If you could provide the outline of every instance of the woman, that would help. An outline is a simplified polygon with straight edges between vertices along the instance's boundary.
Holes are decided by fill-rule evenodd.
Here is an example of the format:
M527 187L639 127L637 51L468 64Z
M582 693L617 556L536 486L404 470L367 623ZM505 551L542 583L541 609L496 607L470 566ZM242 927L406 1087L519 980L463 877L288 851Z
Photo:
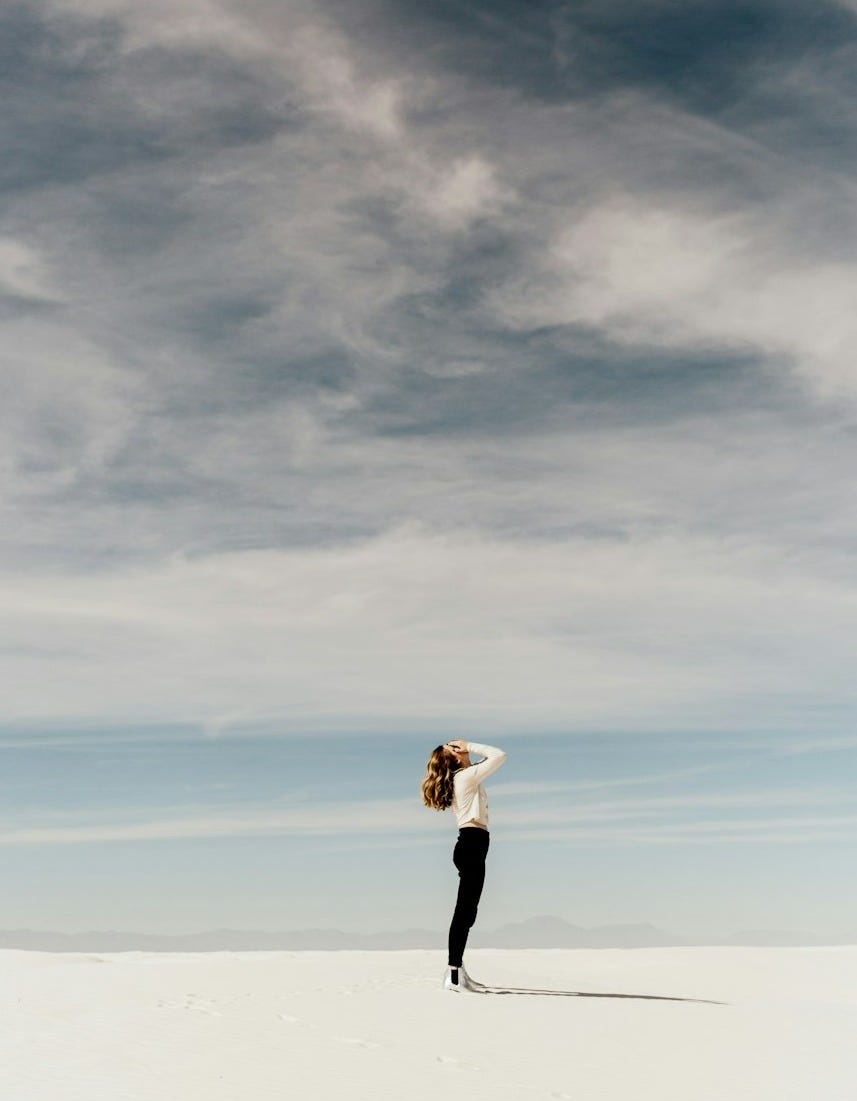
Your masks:
M460 740L455 740L435 748L428 761L426 775L421 786L423 801L426 806L439 811L452 807L459 827L458 838L453 851L453 859L460 879L455 909L449 929L448 944L448 967L444 977L444 989L456 992L481 990L485 987L469 977L463 965L463 955L469 931L475 921L485 875L485 860L489 846L488 815L488 800L481 781L501 766L507 758L505 752L492 746ZM470 752L480 754L486 759L471 765Z

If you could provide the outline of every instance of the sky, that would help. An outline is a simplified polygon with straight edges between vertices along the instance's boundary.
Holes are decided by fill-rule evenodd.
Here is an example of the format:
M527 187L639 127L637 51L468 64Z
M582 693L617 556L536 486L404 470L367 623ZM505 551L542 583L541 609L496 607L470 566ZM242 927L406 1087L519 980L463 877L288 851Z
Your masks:
M489 782L493 849L480 920L488 927L546 912L582 925L647 921L688 936L773 927L857 938L856 468L857 464L857 4L843 0L578 0L180 0L23 0L0 15L0 349L0 868L7 888L3 927L181 932L217 928L445 928L455 891L454 822L421 806L417 790L430 749L453 736L503 747L509 760Z

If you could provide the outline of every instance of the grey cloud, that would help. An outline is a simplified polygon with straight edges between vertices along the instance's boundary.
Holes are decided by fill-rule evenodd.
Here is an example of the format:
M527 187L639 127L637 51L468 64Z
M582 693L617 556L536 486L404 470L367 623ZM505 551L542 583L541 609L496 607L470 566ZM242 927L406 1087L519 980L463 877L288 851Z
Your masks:
M117 18L48 14L47 7L21 4L5 9L0 30L5 47L0 82L4 103L2 131L5 170L0 180L8 190L67 184L133 166L191 154L199 147L217 148L248 144L276 134L289 120L288 104L272 91L264 71L237 65L224 53L184 51L179 57L162 47L125 50L123 23Z
M479 311L486 289L505 283L511 272L527 271L556 230L556 215L579 212L600 192L605 170L620 172L626 183L650 190L659 183L692 190L704 143L723 174L731 161L743 160L747 188L754 177L774 180L776 166L747 165L748 149L730 150L728 135L695 130L691 119L652 116L645 103L619 103L580 119L502 104L502 123L486 101L472 103L463 123L451 112L406 134L405 145L422 144L427 162L403 167L400 143L388 148L338 132L316 114L312 127L273 136L232 153L214 115L197 94L181 104L187 123L174 142L166 136L174 124L170 110L153 111L165 145L185 150L163 164L129 166L55 206L56 224L75 222L69 266L86 250L91 271L74 271L82 293L95 297L106 290L121 325L101 326L97 338L115 341L118 356L134 355L157 332L157 354L170 360L206 357L206 374L218 383L205 389L205 400L269 399L278 386L358 386L383 403L403 396L395 366L450 375L459 363L533 363L536 356L558 359L575 334L565 325L553 353L549 330L539 333L535 355L519 342L504 343ZM446 241L429 219L414 217L407 191L442 145L449 160L471 148L478 127L480 149L495 161L518 195L506 209ZM128 102L148 102L154 89L173 87L157 68L155 80L139 62L123 72ZM185 87L178 74L197 63L198 55L152 48L179 88ZM278 102L296 96L292 74L273 82L267 95ZM230 83L249 86L260 61L234 58L228 63L245 76ZM617 151L641 122L645 137L617 161ZM568 357L569 364L592 353L586 333ZM201 88L226 86L215 60ZM646 161L660 163L660 177L646 178ZM517 156L504 156L500 142L511 139ZM235 387L235 362L241 363L241 387ZM253 125L245 119L246 135L253 138Z
M449 79L463 78L475 87L513 88L526 97L550 103L594 100L626 89L641 90L698 114L729 119L731 125L752 127L764 119L800 119L808 136L814 121L828 133L853 136L853 129L813 111L813 103L781 99L787 86L770 80L799 69L817 73L832 91L845 92L854 70L847 64L857 30L857 14L840 4L805 0L706 0L694 4L543 0L522 7L513 0L468 0L462 4L436 0L413 7L404 0L382 0L357 6L344 0L324 0L324 7L348 28L350 35L368 51L378 51L378 39L415 70L442 71Z

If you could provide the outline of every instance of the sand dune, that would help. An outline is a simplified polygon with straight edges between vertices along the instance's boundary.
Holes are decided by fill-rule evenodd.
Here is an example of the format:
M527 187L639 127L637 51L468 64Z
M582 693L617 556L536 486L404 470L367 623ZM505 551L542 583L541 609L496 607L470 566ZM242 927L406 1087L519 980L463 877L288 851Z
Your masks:
M288 1097L429 1100L452 1090L473 1098L557 1098L652 1101L855 1101L857 1086L857 947L836 948L685 948L618 950L476 950L468 954L473 976L511 989L548 988L566 994L453 995L440 990L443 954L428 951L56 954L0 951L3 1053L0 1063L0 1096L11 1101L277 1101Z

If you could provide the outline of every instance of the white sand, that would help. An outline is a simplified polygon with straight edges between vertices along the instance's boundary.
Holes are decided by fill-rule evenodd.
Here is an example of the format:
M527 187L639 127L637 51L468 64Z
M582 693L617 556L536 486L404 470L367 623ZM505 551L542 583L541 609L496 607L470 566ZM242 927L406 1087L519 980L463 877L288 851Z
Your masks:
M252 1101L341 1098L434 1101L448 1091L465 1098L572 1098L576 1101L737 1101L855 1101L857 1097L857 947L799 949L717 948L621 950L470 951L467 958L474 978L516 986L542 986L565 990L715 999L729 1004L604 998L444 994L439 986L444 954L427 951L163 954L135 953L101 955L1 951L0 1096L6 1101Z

